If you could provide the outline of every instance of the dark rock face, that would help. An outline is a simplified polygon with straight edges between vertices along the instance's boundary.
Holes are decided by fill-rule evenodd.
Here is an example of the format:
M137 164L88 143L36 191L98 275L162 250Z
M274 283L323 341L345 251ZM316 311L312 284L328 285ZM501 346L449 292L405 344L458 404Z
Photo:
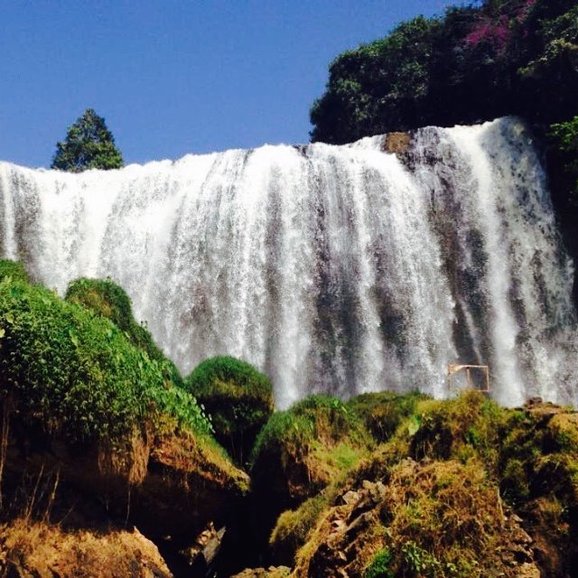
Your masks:
M4 510L4 517L8 523L25 511L31 519L66 519L65 527L75 531L100 531L106 537L112 528L122 529L134 524L148 538L153 540L174 569L201 568L203 573L213 562L226 526L248 488L248 476L233 466L215 447L189 434L175 433L151 437L136 435L122 447L71 447L62 441L25 427L13 418L4 464L3 491L5 499L13 505L12 511ZM33 507L28 507L28 501L37 499ZM213 528L211 535L207 535L207 528Z
M262 568L246 569L239 573L230 578L288 578L292 572L288 567L282 566L271 566L267 568Z

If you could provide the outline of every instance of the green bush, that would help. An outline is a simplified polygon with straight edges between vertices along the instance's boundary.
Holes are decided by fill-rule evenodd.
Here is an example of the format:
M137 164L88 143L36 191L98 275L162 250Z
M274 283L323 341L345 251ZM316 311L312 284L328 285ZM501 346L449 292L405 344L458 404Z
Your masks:
M255 489L269 495L280 511L295 507L352 469L374 444L361 419L339 399L326 395L313 395L299 402L288 410L275 413L260 433L255 444L252 459L253 484Z
M29 277L22 263L10 260L0 260L0 280L10 279L14 281L20 281L29 282Z
M212 421L216 438L228 451L237 464L243 465L250 453L258 433L267 422L273 411L273 400L272 385L268 377L246 362L227 356L219 356L204 361L195 368L185 381L185 387L204 407Z
M171 416L184 427L198 433L209 433L210 425L193 397L172 385L165 378L163 364L132 344L121 329L111 322L75 304L64 301L48 289L5 278L0 284L0 395L5 403L9 398L21 417L38 424L49 433L59 434L72 441L116 440L140 427L155 426L162 415Z
M337 398L328 395L322 394L310 396L297 403L288 410L275 413L258 436L254 449L253 460L257 459L260 454L271 451L275 452L282 448L290 453L303 455L317 447L334 448L341 442L345 441L358 448L372 446L372 441L360 417L343 402Z
M403 420L414 413L418 401L427 399L426 395L416 392L402 395L390 392L379 392L362 394L353 398L347 403L347 407L359 415L376 441L381 443L387 441L395 432L397 428Z
M385 548L376 553L376 554L370 565L367 569L364 575L364 578L394 578L394 573L390 570L390 566L392 559L392 554L388 548Z
M166 378L178 386L183 386L182 379L178 370L172 361L168 360L154 342L150 333L146 328L135 321L132 310L132 303L129 297L122 288L110 280L80 278L70 283L66 292L65 299L70 302L78 304L110 320L122 330L133 345L146 352L148 356L161 364Z
M465 391L453 400L429 400L418 402L415 413L408 421L408 432L410 436L410 456L419 460L425 458L446 460L452 458L465 462L472 457L480 458L487 466L490 471L495 472L497 467L499 446L500 439L507 428L508 412L478 391Z

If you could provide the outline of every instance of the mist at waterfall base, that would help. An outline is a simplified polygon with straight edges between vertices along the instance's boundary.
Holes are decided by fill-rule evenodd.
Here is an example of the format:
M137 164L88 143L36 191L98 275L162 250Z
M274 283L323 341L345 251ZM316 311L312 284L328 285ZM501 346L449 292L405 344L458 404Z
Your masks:
M493 397L509 406L536 395L555 402L576 404L578 387L575 371L577 328L571 293L573 266L562 250L543 171L529 135L522 122L508 117L476 127L424 128L413 134L407 150L398 156L383 151L384 137L371 137L348 146L266 146L253 150L236 150L126 167L118 171L73 174L29 169L0 162L0 195L1 251L5 258L22 259L35 279L63 294L69 281L82 276L113 279L130 294L137 319L144 321L163 350L186 375L201 360L221 353L243 358L266 372L273 380L277 405L282 408L314 391L348 397L361 392L420 390L438 397L448 396L447 369L449 363L489 364Z

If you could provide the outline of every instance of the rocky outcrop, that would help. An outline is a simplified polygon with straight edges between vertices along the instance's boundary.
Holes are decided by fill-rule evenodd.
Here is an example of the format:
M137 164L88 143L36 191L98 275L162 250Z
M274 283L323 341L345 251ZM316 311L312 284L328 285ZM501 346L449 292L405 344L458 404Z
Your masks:
M324 578L363 577L380 552L387 552L386 576L423 574L448 575L451 571L468 572L468 576L539 577L540 571L534 560L533 541L521 526L521 520L503 504L495 487L488 483L482 470L471 465L462 465L453 461L421 463L408 459L394 468L389 479L374 481L364 480L360 485L343 492L327 512L297 557L296 577L314 576Z
M385 152L391 153L399 155L404 155L409 149L411 142L411 133L407 132L391 132L385 135L382 150Z
M54 439L21 424L12 416L3 475L3 495L12 505L12 511L3 511L8 529L14 518L25 512L33 519L66 519L67 529L76 533L66 534L66 543L73 544L83 531L86 535L98 530L101 539L111 536L110 527L134 526L155 543L173 568L194 568L204 572L215 559L225 527L248 490L248 476L233 466L215 441L180 431L153 436L136 435L124 445L116 447L74 447L60 439ZM205 539L207 528L214 528L219 540ZM125 541L121 549L128 556L132 543Z

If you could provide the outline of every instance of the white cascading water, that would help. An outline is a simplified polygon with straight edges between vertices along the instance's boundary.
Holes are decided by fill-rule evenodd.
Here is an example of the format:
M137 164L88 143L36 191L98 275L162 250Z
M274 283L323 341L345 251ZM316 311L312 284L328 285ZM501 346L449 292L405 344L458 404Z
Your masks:
M0 240L3 257L23 260L33 277L63 293L69 281L82 276L114 279L132 296L136 318L146 322L157 342L186 375L199 361L217 354L228 354L248 360L272 376L278 406L283 407L311 392L325 391L345 397L365 391L419 389L439 397L449 394L446 377L448 363L490 364L494 397L513 406L536 394L553 401L577 403L575 368L577 328L571 295L572 265L562 252L541 165L523 124L510 117L475 127L425 128L413 134L408 150L399 156L383 152L384 137L371 137L349 146L266 146L253 150L237 150L128 167L118 171L90 171L79 175L28 169L0 162Z

